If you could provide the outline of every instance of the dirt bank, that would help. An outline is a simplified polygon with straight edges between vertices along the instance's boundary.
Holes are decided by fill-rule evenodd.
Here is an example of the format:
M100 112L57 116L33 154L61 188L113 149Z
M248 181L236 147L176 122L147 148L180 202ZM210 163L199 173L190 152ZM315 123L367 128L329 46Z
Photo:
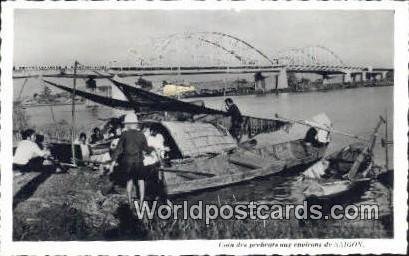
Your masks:
M107 193L112 188L112 184L107 177L100 177L97 173L84 169L71 170L67 173L61 174L49 174L29 173L14 179L14 198L13 202L14 214L14 229L13 236L14 240L105 240L109 239L126 238L131 235L133 240L145 234L137 221L133 221L123 191ZM129 232L135 229L139 232Z

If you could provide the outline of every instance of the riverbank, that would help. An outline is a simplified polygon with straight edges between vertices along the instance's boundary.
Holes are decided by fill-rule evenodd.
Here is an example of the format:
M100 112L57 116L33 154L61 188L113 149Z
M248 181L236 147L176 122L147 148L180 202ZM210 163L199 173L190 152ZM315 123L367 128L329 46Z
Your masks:
M346 89L350 89L370 87L382 87L393 86L393 81L387 80L383 80L381 81L368 81L364 82L344 83L338 83L324 84L321 82L311 82L309 81L296 83L287 88L275 90L261 91L263 90L255 90L254 85L240 86L239 87L239 83L236 87L228 87L216 86L215 88L199 89L194 92L190 92L186 94L181 95L181 98L202 98L209 97L232 96L258 95L262 95L280 93L293 93L316 92L339 90Z
M290 238L294 239L311 238L391 238L393 234L391 227L393 223L392 212L383 212L379 220L356 221L344 220L335 221L327 220L299 222L294 219L284 220L212 220L208 226L204 220L180 219L161 220L157 219L143 223L130 212L123 188L118 189L117 194L110 191L111 183L107 177L102 177L87 168L82 169L70 169L67 173L59 174L51 174L29 173L14 178L13 183L14 194L13 207L13 240L18 241L29 241L118 240L148 240L171 239L271 239ZM218 202L222 204L227 202Z

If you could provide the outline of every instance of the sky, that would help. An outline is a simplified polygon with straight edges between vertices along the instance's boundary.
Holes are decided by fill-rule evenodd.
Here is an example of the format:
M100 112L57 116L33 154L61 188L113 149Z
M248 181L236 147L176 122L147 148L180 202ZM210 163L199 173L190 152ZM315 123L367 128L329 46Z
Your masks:
M337 54L345 63L358 66L393 67L393 11L328 11L250 10L238 12L231 10L99 10L62 10L20 9L15 12L14 27L15 31L14 52L14 65L64 64L70 65L76 60L88 64L106 64L113 60L135 59L128 49L138 49L140 55L150 55L152 51L140 47L142 42L148 42L153 38L163 37L175 33L213 31L231 34L248 42L272 57L279 51L290 48L300 48L312 45L323 45Z

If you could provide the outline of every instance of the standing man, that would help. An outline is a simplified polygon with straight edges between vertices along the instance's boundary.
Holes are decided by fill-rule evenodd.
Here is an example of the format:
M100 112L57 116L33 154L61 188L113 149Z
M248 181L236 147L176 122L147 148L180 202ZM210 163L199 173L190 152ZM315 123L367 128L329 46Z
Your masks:
M234 103L232 99L230 98L226 98L225 101L226 107L226 111L227 111L226 115L231 117L231 125L229 131L232 136L239 142L241 138L241 127L243 120L243 118L239 109Z
M126 186L130 208L133 209L132 192L135 187L135 180L137 180L139 192L140 206L143 205L145 193L145 182L146 174L143 167L143 152L151 153L152 149L148 147L146 139L144 135L140 130L138 119L135 113L130 113L125 116L124 123L126 130L121 136L118 142L118 144L112 156L112 162L110 168L110 173L112 173L115 165L120 155L121 155L121 170L126 177L127 181L127 185Z

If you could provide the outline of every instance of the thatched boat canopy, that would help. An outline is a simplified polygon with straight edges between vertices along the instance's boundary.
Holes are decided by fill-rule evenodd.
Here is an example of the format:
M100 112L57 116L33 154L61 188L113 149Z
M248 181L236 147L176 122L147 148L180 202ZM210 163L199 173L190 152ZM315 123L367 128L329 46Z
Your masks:
M202 155L214 153L220 153L224 151L228 151L237 147L237 144L228 132L217 128L213 125L209 123L203 123L197 122L193 123L187 122L160 122L167 130L174 140L180 151L183 157L196 157Z

